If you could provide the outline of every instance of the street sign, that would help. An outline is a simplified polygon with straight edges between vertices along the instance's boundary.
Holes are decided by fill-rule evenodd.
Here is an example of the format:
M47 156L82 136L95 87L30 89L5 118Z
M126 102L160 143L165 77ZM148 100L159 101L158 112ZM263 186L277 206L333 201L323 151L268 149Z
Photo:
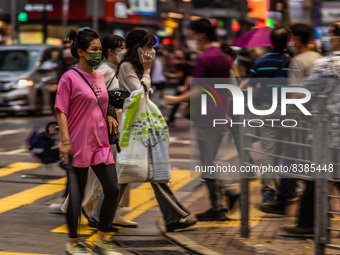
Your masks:
M115 17L118 18L124 18L124 19L128 17L127 11L127 7L126 3L118 2L115 5Z
M153 15L156 13L157 9L157 5L156 0L129 0L131 8L133 14L149 15Z

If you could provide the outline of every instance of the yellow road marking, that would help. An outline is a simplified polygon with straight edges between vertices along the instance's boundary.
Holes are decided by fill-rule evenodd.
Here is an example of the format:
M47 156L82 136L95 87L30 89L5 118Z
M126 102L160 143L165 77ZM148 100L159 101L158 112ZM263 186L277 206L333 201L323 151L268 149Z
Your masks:
M18 253L4 252L0 252L0 255L52 255L50 254L39 254L33 253L35 254L29 253Z
M92 228L87 225L88 223L87 219L83 216L82 215L78 230L78 234L83 235L92 235L96 230ZM69 233L68 228L66 224L56 228L50 231L50 232L55 233Z
M147 190L142 192L138 189L134 189L130 191L130 207L134 209L129 213L127 213L124 217L130 220L132 220L136 218L144 212L149 209L158 204L154 196L153 190L150 184L144 182L143 187L144 189L144 185L148 185ZM172 170L172 181L170 185L173 192L177 191L191 181L193 180L190 177L190 170ZM141 207L136 210L139 205Z
M0 214L14 209L24 205L30 204L41 198L47 196L52 195L60 191L64 190L66 181L66 177L64 177L59 179L51 181L47 183L15 194L4 198L0 199Z
M32 163L22 162L18 162L7 166L3 168L0 168L0 177L3 177L14 173L17 172L24 170L33 169L38 167L42 165L41 163Z
M124 216L124 218L131 220L136 218L151 208L157 205L157 202L154 196L154 193L150 183L143 183L143 184L134 189L130 190L130 207L132 211ZM190 174L190 170L172 170L172 177L171 188L173 192L177 191L191 181ZM80 228L79 230L79 234L87 235L93 233L93 229L89 228L90 227L85 226L86 220L82 217ZM67 225L63 225L56 228L50 231L52 232L57 233L68 233ZM89 241L93 239L93 235L87 239Z
M223 157L220 159L218 160L221 161L226 161L231 159L237 156L238 156L238 152L235 148L234 150L227 154Z
M229 228L234 227L240 227L241 225L241 221L239 220L232 220L230 221L216 221L204 222L198 221L196 225L195 226L199 228L218 227L225 227ZM250 227L254 227L258 225L261 222L258 220L249 220L249 225Z

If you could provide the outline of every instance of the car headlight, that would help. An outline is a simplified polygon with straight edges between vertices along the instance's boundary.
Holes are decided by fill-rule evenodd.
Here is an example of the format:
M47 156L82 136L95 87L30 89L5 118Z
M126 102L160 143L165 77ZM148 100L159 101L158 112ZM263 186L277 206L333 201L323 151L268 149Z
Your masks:
M18 80L16 84L15 83L14 88L19 88L17 89L25 88L31 86L35 85L33 84L35 83L31 80L21 79L19 80Z

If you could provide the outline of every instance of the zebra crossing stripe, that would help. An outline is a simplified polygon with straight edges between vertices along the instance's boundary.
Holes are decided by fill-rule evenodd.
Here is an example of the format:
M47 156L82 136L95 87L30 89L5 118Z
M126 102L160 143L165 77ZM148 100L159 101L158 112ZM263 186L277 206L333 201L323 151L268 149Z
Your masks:
M0 214L17 208L21 206L31 204L40 199L47 196L52 195L65 189L66 177L64 177L59 179L50 181L48 183L31 188L4 198L0 199Z
M41 163L35 163L21 162L17 162L15 163L2 168L0 168L0 177L3 177L23 170L27 170L36 168L42 165Z

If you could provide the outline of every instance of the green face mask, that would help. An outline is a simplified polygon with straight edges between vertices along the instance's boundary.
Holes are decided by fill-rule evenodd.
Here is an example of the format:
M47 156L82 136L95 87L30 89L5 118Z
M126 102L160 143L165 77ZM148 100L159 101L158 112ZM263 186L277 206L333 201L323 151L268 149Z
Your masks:
M92 67L100 65L100 64L102 60L102 52L87 52L89 55L89 59L85 59L88 65Z

